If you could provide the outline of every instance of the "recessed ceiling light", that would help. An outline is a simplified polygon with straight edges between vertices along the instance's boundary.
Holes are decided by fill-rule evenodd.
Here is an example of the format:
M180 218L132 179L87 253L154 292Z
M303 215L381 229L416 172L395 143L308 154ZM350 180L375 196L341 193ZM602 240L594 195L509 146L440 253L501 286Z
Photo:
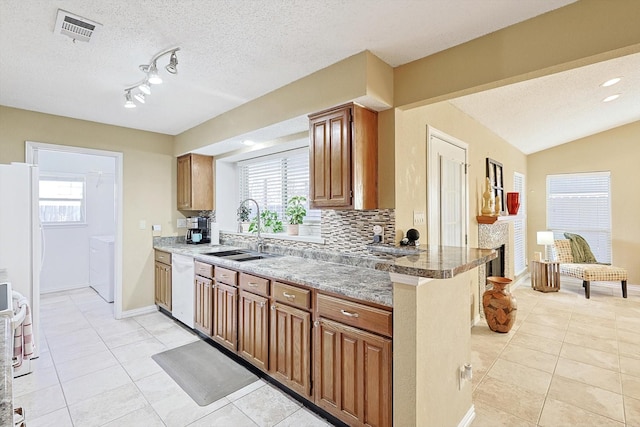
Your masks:
M251 140L245 140L241 142L245 145L250 146L256 145L255 144L255 142Z
M621 77L617 77L606 81L600 85L603 87L607 87L612 86L616 84L621 81Z
M608 96L601 101L603 102L609 102L614 100L620 97L621 94L619 93L617 94L616 94Z

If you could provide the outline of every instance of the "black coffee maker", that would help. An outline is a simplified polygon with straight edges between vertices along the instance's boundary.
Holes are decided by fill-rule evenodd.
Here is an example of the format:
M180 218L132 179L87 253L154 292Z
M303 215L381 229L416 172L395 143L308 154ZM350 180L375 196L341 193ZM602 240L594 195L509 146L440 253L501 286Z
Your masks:
M205 217L188 217L187 220L187 224L186 243L193 244L210 243L210 235L209 218Z

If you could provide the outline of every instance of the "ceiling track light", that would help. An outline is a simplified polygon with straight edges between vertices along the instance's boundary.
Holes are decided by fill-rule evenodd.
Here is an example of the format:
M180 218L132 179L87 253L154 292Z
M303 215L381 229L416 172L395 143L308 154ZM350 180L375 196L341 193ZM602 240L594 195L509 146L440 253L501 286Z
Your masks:
M139 66L140 70L146 74L146 76L144 80L130 87L124 89L126 102L125 103L125 108L134 108L137 106L133 101L131 92L136 89L140 91L133 96L137 102L144 103L146 96L151 94L151 85L161 84L163 81L158 73L157 62L160 58L166 55L170 55L169 63L167 64L165 68L167 72L174 75L178 73L177 67L178 63L178 60L176 52L180 50L180 47L175 47L161 52L153 56L148 64L143 64Z
M133 102L130 90L127 90L125 94L125 102L124 107L127 108L136 108L136 104Z

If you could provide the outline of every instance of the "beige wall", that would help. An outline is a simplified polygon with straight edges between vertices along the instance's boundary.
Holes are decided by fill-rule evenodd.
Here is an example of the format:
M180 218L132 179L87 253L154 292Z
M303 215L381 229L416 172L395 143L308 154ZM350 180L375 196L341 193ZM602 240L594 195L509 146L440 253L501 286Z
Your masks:
M546 75L640 51L640 2L636 0L581 0L572 4L503 29L452 48L398 67L394 71L394 107L423 105Z
M533 252L542 250L536 243L535 232L546 229L546 175L554 174L600 171L611 171L612 249L613 263L628 270L630 284L640 284L640 223L638 219L640 210L640 191L637 186L640 181L640 169L637 164L640 157L640 120L633 123L539 152L528 156L527 163L529 172L527 185L528 191L528 252L530 260Z
M151 224L161 224L165 235L175 234L175 218L180 214L175 210L176 202L176 164L173 154L173 137L165 135L33 112L0 106L0 163L25 162L25 141L31 141L112 151L123 152L123 282L122 309L126 311L154 304L153 295L153 282L154 270ZM147 229L141 231L138 227L139 220L146 220Z
M470 166L468 174L469 194L469 247L478 247L478 228L475 216L480 214L481 198L486 172L486 157L491 158L503 164L503 171L505 192L513 190L513 173L518 172L527 175L527 160L524 154L469 116L446 101L435 104L404 111L396 109L395 160L395 169L396 241L400 240L409 228L415 228L420 232L422 242L427 243L427 225L413 225L413 211L427 211L427 124L468 144L468 161ZM473 277L470 291L473 295L473 303L477 315L479 308L477 274ZM514 272L513 259L512 258L507 271Z

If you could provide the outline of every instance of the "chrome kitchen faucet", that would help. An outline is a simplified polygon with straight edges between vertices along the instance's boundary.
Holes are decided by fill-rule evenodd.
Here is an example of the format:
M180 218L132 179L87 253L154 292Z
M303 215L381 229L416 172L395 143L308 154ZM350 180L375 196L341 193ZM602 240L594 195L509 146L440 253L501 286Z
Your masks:
M250 201L251 201L256 205L257 211L257 240L258 238L257 246L257 250L260 254L261 253L264 247L264 243L261 234L260 211L258 203L254 199L250 198L247 198L240 203L240 208L245 202Z

